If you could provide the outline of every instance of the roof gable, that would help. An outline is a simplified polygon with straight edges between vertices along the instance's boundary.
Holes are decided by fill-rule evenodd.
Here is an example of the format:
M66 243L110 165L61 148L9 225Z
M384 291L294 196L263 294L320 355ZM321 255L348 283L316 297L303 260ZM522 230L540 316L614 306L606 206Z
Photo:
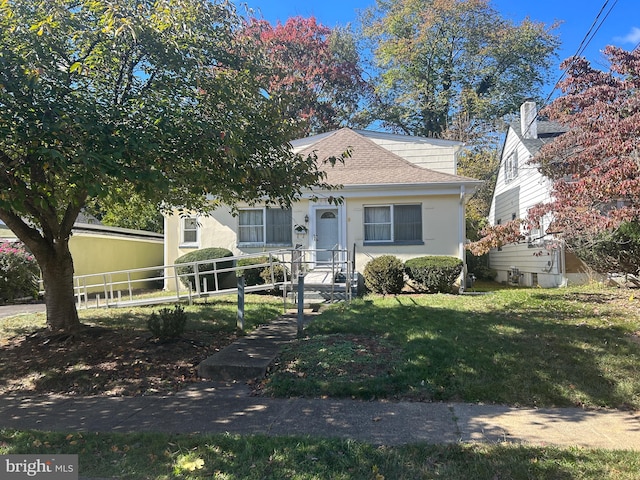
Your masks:
M348 148L352 155L334 166L327 164L320 165L320 169L327 173L327 181L332 184L349 185L358 185L425 184L453 184L476 183L476 180L466 177L439 172L417 166L397 155L387 150L370 139L356 131L345 128L327 134L323 134L321 138L298 152L304 156L315 153L320 161L333 157L339 158Z

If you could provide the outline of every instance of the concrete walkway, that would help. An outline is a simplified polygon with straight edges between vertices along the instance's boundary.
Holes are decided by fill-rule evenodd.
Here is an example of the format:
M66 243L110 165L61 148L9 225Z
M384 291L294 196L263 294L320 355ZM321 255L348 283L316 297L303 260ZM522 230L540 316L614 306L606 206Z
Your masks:
M397 445L418 442L436 443L475 442L519 442L536 445L578 446L599 448L640 450L640 414L636 412L612 411L587 411L579 409L530 409L491 405L452 403L388 402L381 401L369 402L351 400L290 398L284 399L253 397L245 383L204 382L172 396L160 397L77 397L55 396L33 398L8 396L0 398L0 428L95 432L132 432L147 431L185 433L221 433L283 435L303 435L352 439L379 445Z
M31 429L61 431L122 432L151 431L185 433L223 433L281 435L304 435L353 439L378 445L397 445L417 442L438 443L471 442L520 442L530 444L640 450L640 412L609 410L592 411L575 408L549 409L518 408L496 405L376 401L370 402L340 399L278 399L253 396L245 381L219 380L231 376L248 378L256 373L263 373L284 342L296 337L295 316L290 315L257 330L204 362L200 369L218 380L200 382L172 396L126 397L88 397L54 396L40 397L0 396L0 428Z

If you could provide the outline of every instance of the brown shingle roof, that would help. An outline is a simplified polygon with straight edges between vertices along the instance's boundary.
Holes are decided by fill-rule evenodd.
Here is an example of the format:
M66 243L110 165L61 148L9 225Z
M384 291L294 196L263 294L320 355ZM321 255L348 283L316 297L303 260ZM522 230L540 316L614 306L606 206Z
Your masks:
M345 159L344 164L338 161L333 168L330 164L321 165L321 169L327 172L327 181L332 184L349 185L402 184L455 183L478 182L470 178L439 172L417 166L380 146L371 140L359 134L348 128L343 128L299 152L303 157L315 152L320 162L330 157L339 158L343 152L350 148L351 156Z

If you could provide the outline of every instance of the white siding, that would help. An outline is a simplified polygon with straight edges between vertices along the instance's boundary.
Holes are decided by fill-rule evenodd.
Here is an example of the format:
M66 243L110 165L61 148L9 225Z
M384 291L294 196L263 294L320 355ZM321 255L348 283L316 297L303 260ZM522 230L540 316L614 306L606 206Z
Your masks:
M413 163L421 167L449 174L457 174L456 156L457 152L455 146L443 146L425 143L412 143L405 140L401 141L379 138L370 138L377 144L408 161Z
M489 220L492 225L509 222L515 213L516 218L524 219L527 215L527 211L536 204L549 200L550 181L538 171L535 165L527 164L532 155L521 142L515 132L510 127L505 141L500 168L489 214ZM498 272L498 281L507 282L510 271L515 268L519 271L521 284L530 286L537 275L537 284L543 287L554 287L562 284L563 278L560 252L548 250L541 246L533 248L525 242L515 245L506 245L500 250L491 250L490 255L490 266ZM505 161L516 149L519 162L517 177L507 182L505 172Z

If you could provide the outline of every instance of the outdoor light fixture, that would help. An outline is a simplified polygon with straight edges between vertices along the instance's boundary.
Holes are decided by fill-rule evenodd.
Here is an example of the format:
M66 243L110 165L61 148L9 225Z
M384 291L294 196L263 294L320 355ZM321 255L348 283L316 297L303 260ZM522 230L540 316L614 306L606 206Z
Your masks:
M309 223L309 216L307 213L304 218L305 223Z

